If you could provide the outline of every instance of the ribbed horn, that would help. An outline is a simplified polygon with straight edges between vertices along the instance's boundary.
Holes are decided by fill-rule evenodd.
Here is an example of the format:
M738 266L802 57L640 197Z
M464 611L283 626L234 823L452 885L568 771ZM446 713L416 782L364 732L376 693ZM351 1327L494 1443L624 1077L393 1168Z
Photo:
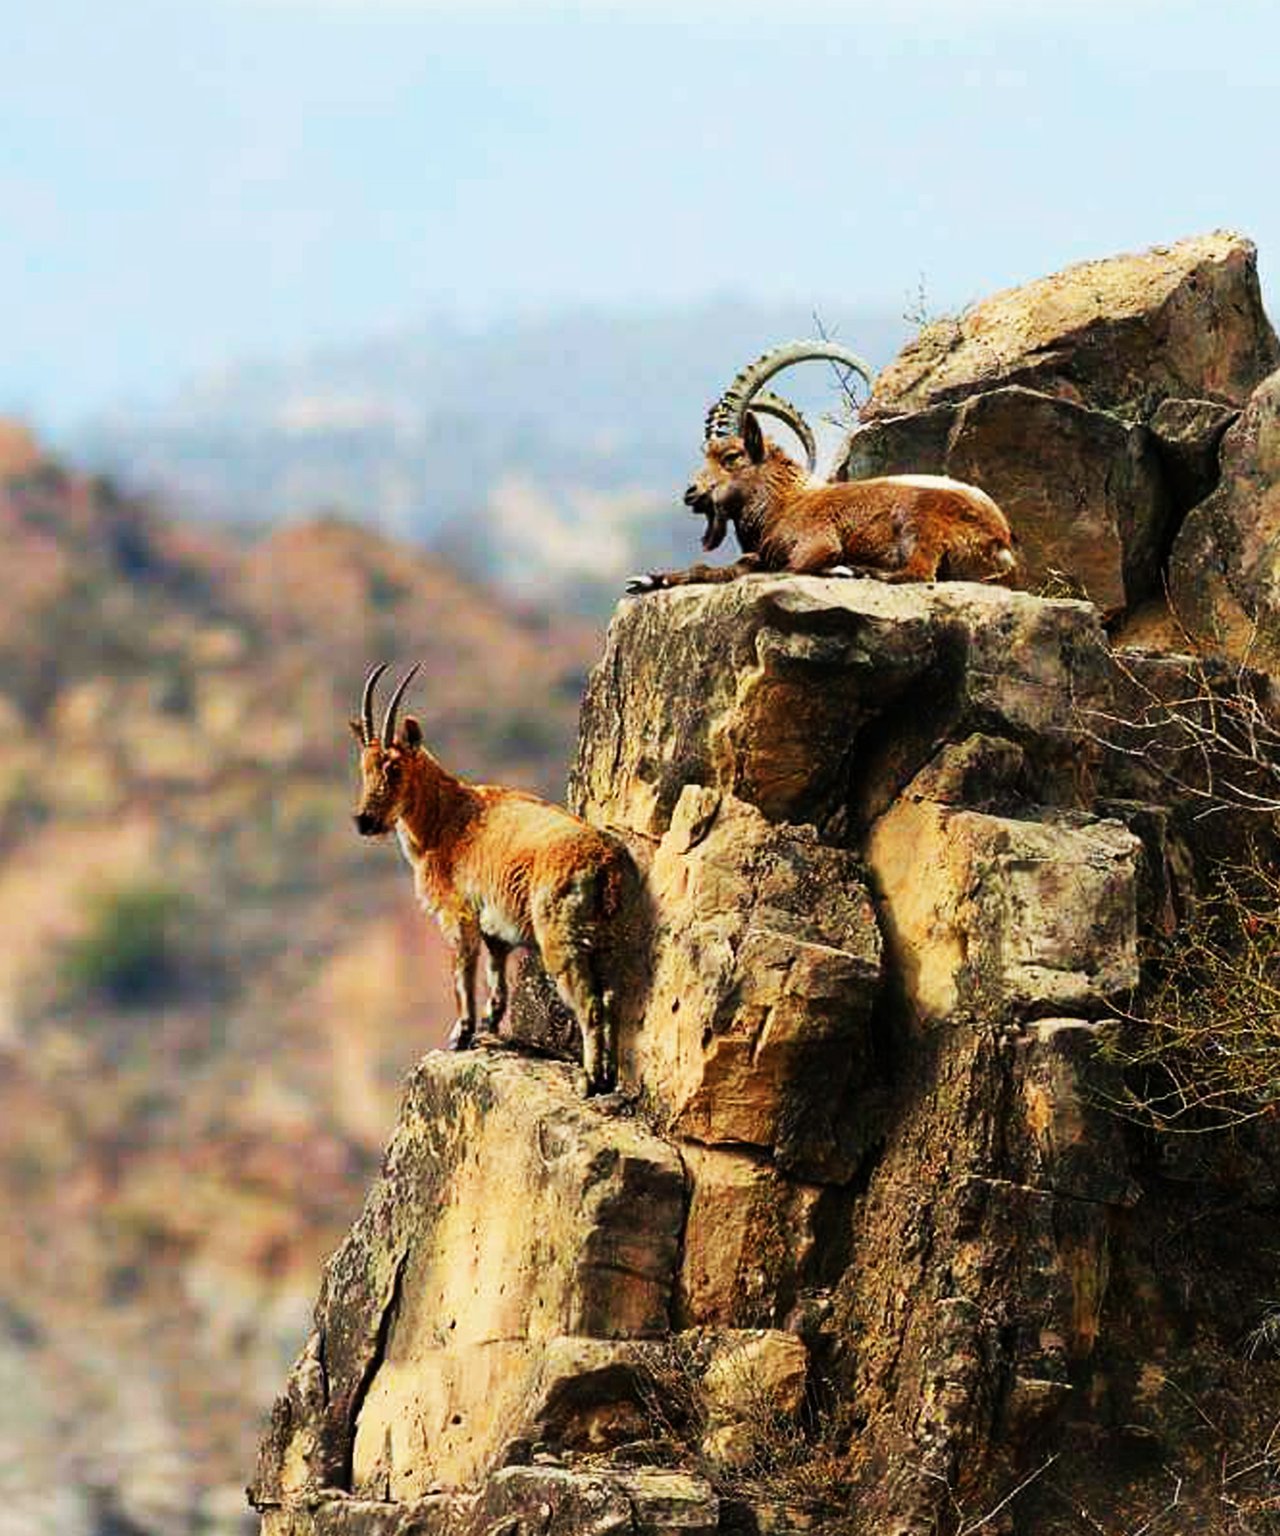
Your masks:
M870 387L872 375L870 367L861 357L837 343L826 341L794 341L775 347L741 370L706 416L706 439L740 435L746 411L767 380L785 368L810 360L829 360L856 371Z
M389 663L382 663L372 669L365 682L362 703L362 719L365 745L370 744L375 739L373 720L373 703L374 691L379 680L388 667Z
M782 397L768 390L762 390L752 399L750 408L753 412L770 416L786 425L802 443L806 455L808 472L812 474L816 468L817 456L817 447L814 434L799 409Z
M387 749L393 744L395 732L396 716L400 703L409 684L420 669L420 663L415 663L404 676L390 699L384 718L382 732L382 745Z

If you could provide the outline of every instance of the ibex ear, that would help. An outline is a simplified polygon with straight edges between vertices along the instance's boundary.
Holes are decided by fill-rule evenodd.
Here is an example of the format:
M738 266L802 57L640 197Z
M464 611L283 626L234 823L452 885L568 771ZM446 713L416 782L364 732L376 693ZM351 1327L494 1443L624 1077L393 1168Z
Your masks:
M747 413L743 427L743 441L748 456L752 463L760 465L765 455L765 446L763 434L757 417L751 413Z
M363 725L361 721L353 718L348 721L349 725L352 732L358 742L362 747L366 744Z
M403 741L408 747L416 749L423 744L423 735L419 721L414 716L406 716L403 726L402 735Z

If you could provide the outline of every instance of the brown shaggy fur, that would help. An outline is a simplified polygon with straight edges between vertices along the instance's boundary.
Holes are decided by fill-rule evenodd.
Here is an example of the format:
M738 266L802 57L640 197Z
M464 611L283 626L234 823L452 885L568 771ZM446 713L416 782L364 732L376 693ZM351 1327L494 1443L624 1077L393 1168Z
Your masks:
M464 1049L472 1042L476 1023L476 964L484 945L488 999L483 1026L496 1031L507 1007L506 959L513 948L533 947L578 1022L583 1038L584 1092L608 1091L616 1077L615 998L600 970L609 965L611 930L624 920L633 868L623 845L562 809L526 793L501 787L471 784L447 771L423 745L420 724L410 716L391 747L367 738L359 720L350 723L361 744L361 797L354 817L364 836L396 831L413 875L419 904L436 919L454 954L454 983L459 1016L450 1039L451 1049Z
M892 476L820 486L811 485L804 469L763 436L755 416L748 415L742 438L713 439L706 444L704 465L683 498L694 512L707 518L703 549L718 548L732 522L744 554L727 568L698 564L682 572L653 572L631 584L634 591L698 582L724 582L754 570L873 575L888 581L928 581L943 578L1008 583L1016 567L1009 525L996 503L979 488L940 476Z

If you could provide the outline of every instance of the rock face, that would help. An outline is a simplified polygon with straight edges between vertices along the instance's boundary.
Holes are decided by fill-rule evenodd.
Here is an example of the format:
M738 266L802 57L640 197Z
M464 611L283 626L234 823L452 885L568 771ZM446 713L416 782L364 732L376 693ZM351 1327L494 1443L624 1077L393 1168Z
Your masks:
M870 1020L880 981L880 929L856 859L795 829L774 827L754 808L699 786L687 786L652 861L649 886L661 921L655 938L653 977L643 1018L631 1020L621 1040L621 1080L626 1088L647 1093L676 1134L704 1145L754 1148L786 1171L810 1180L849 1176L850 1157L827 1106L866 1082L871 1062ZM657 1017L667 1021L661 1032L651 1026Z
M1016 384L1135 419L1145 419L1165 397L1193 398L1240 406L1262 377L1280 364L1280 347L1262 308L1253 243L1233 233L1219 232L1136 254L1085 262L981 302L955 319L931 324L877 379L863 417L873 421L918 410L1003 385Z
M751 804L769 821L816 825L820 833L868 823L890 804L944 740L984 729L1021 746L1024 777L1017 790L1048 804L1081 805L1087 796L1090 750L1079 729L1078 707L1106 696L1109 663L1097 613L1078 601L1047 602L969 583L889 586L874 582L779 576L738 582L715 589L674 589L650 602L625 604L609 633L604 657L589 679L570 794L581 815L654 846L670 828L675 807L689 784Z
M415 1499L434 1487L465 1485L494 1462L527 1417L534 1417L557 1339L618 1341L666 1331L684 1204L683 1171L673 1150L632 1123L607 1120L578 1102L567 1068L501 1056L432 1053L411 1077L399 1125L360 1220L329 1265L316 1314L316 1330L277 1406L253 1491L259 1504L274 1504L330 1487L397 1502Z
M1133 255L1082 264L984 301L957 319L931 325L880 375L839 463L839 478L915 472L942 473L976 484L993 496L1008 516L1019 547L1019 587L1087 596L1113 619L1163 598L1170 547L1184 517L1217 484L1219 444L1239 410L1280 359L1280 346L1261 305L1253 246L1238 236L1218 233ZM1197 572L1208 558L1203 535L1191 534L1187 560Z
M327 1274L312 1336L275 1411L253 1490L268 1536L819 1530L862 1536L950 1531L990 1509L1054 1454L1078 1509L1098 1495L1098 1437L1114 1422L1168 1437L1151 1381L1169 1366L1158 1340L1183 1327L1188 1279L1157 1238L1180 1215L1106 1103L1117 1087L1096 1051L1100 1019L1134 986L1140 937L1183 899L1188 857L1176 813L1101 757L1086 711L1111 704L1113 668L1095 608L977 586L889 587L874 582L760 577L623 603L586 693L573 786L576 807L627 840L645 871L652 909L647 978L623 999L621 1103L579 1102L567 1066L494 1051L426 1058L413 1075L381 1180ZM1249 1290L1266 1293L1268 1208L1264 1199L1238 1222L1245 1240L1197 1318L1196 1370L1224 1370ZM1027 1490L1009 1532L1065 1533L1060 1495ZM1155 1498L1150 1460L1116 1442L1104 1486ZM520 1038L555 1048L557 1024L527 992Z
M988 1015L1016 1017L1030 1010L1072 1011L1089 1017L1119 1001L1137 983L1136 868L1140 844L1123 826L1051 814L1030 818L999 817L907 797L876 823L867 853L883 898L885 917L899 972L913 1004L923 1018L944 1020L964 1009Z
M1191 512L1178 535L1170 566L1171 593L1179 618L1206 647L1280 671L1280 372L1274 373L1260 385L1221 442L1221 476L1217 489Z

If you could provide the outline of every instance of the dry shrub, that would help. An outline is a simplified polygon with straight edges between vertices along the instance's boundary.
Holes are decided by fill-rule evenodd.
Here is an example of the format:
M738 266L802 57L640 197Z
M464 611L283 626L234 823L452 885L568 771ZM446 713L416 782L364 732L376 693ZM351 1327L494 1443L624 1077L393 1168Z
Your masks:
M1219 869L1212 891L1170 937L1153 941L1142 998L1136 1010L1110 1026L1104 1037L1104 1054L1127 1069L1124 1106L1145 1123L1163 1131L1210 1131L1276 1113L1280 1102L1280 873L1256 852L1245 866Z
M830 1404L822 1383L807 1382L800 1410L780 1400L743 1350L726 1358L714 1335L695 1332L676 1335L647 1347L639 1376L641 1402L654 1438L674 1445L722 1498L755 1506L773 1504L818 1514L842 1507L848 1496L847 1467L837 1448ZM723 1377L727 1365L736 1406L732 1420L719 1416L705 1379L714 1359ZM716 1434L731 1428L731 1438Z
M1199 817L1211 817L1228 810L1248 813L1270 823L1280 812L1280 683L1246 663L1194 652L1166 659L1173 664L1161 673L1146 673L1117 652L1111 657L1120 712L1092 708L1080 710L1083 732L1110 754L1136 764L1174 801L1197 806Z

